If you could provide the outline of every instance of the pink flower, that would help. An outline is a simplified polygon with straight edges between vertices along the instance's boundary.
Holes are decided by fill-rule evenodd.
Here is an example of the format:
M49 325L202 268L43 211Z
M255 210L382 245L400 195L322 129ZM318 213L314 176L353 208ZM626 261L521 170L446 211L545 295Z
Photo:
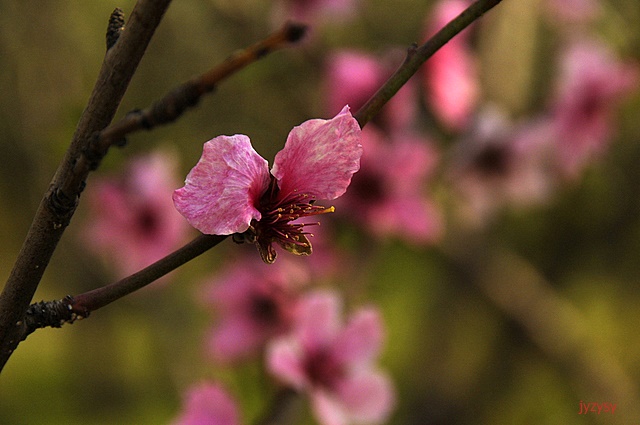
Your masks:
M273 20L280 23L289 20L293 20L304 23L316 25L322 22L328 22L343 21L353 16L357 8L358 0L279 0L275 2L273 14Z
M575 176L587 161L604 152L613 133L613 115L618 105L629 93L638 88L639 74L637 66L619 62L606 47L598 43L582 41L569 46L561 58L560 75L552 108L552 125L560 159L560 167L568 177Z
M234 401L224 390L220 385L208 383L203 383L198 386L190 389L185 398L185 405L182 414L172 423L175 425L236 425L240 423L238 411Z
M218 315L218 322L208 338L208 350L217 362L230 362L246 358L258 351L269 338L283 334L291 329L297 310L299 289L309 278L305 270L287 261L268 266L261 262L248 259L234 266L212 281L213 286L207 289L205 297L206 302L214 307Z
M364 308L353 314L349 322L343 326L340 320L341 305L338 296L332 292L319 292L311 294L302 302L296 328L291 336L276 340L270 345L267 358L268 368L278 378L295 389L309 394L314 412L320 422L325 425L339 425L351 423L381 423L388 417L395 403L395 396L392 384L388 376L375 368L374 362L380 350L383 338L382 324L378 312L372 308Z
M271 264L275 261L276 251L272 245L275 241L284 249L296 255L310 255L312 250L304 229L305 224L293 222L303 217L333 212L334 208L315 205L316 199L332 200L344 194L354 173L359 169L362 152L359 126L346 105L332 120L310 119L295 128L289 133L284 149L277 154L270 174L267 161L255 152L248 137L244 135L219 136L205 143L202 157L188 175L184 187L175 191L173 197L176 208L196 228L206 234L235 235L234 240L255 243L264 261Z
M91 222L87 227L83 236L89 248L98 254L106 254L118 274L124 276L133 273L165 256L177 248L183 242L189 227L183 217L175 211L170 198L178 180L176 175L174 158L165 152L159 152L131 161L122 178L105 178L94 183L87 191Z
M375 93L393 72L393 68L387 64L385 59L376 58L372 55L361 52L347 50L333 54L329 59L326 71L325 82L327 97L326 101L328 113L337 113L344 104L348 104L356 110L360 109ZM383 108L379 115L375 118L375 122L386 130L405 130L415 119L417 115L417 104L416 89L414 80L410 80L399 91ZM401 58L392 62L394 66L401 62Z
M417 136L408 134L393 134L385 141L385 136L372 125L368 125L362 132L362 143L364 147L361 170L353 179L351 188L338 205L343 214L348 216L378 237L399 236L408 241L417 244L432 243L440 238L443 228L442 217L437 207L427 195L425 185L434 171L438 161L438 156L429 141Z
M546 121L536 121L515 125L511 124L498 110L486 109L477 118L475 125L470 128L469 136L461 141L454 150L451 174L456 189L462 194L464 207L462 211L473 224L481 224L497 210L505 205L528 205L545 200L549 194L552 184L548 160L550 152L550 132Z
M450 130L459 131L467 125L479 99L480 92L477 65L470 47L469 38L471 34L468 29L456 36L431 57L425 64L423 79L427 102L436 117ZM469 6L471 2L466 0L443 0L436 5L428 21L425 39L432 36Z
M566 22L572 22L579 23L588 22L594 19L600 12L600 3L596 0L547 0L546 5L552 18L559 20L561 23Z

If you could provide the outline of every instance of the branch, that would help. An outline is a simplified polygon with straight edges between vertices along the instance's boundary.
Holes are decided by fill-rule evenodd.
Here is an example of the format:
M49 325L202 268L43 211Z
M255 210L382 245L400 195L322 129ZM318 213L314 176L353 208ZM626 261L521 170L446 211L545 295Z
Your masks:
M33 236L35 245L43 240L47 229L54 229L57 237L52 239L47 247L49 251L39 251L28 258L42 259L43 267L35 266L38 272L32 279L28 293L18 276L12 285L15 294L22 297L19 304L13 303L11 318L5 322L2 307L2 299L0 299L0 325L10 329L18 322L20 329L13 329L10 339L6 338L8 347L4 355L7 359L20 341L30 333L22 319L40 280L45 267L74 211L80 194L90 171L95 170L113 144L120 144L126 135L141 129L150 129L156 126L174 121L187 109L196 105L202 96L214 90L219 82L246 66L270 53L302 38L307 27L289 23L276 33L230 57L220 65L178 87L147 109L129 114L117 123L105 128L107 122L91 133L83 132L86 136L84 147L72 150L75 154L71 159L65 158L63 165L69 165L63 172L59 170L36 218L38 218L42 209L48 216L45 227L37 229ZM127 41L125 37L128 30L122 31L117 22L118 14L116 10L110 20L108 35L108 45L116 43L108 52L107 58L111 52ZM0 352L0 370L6 361ZM12 302L15 297L7 295L7 304ZM16 263L15 271L23 271Z
M22 318L30 303L43 274L58 243L75 210L81 187L66 191L59 190L63 182L67 180L72 173L74 164L88 144L92 134L103 129L112 120L123 95L156 28L169 5L170 0L139 0L135 7L127 24L114 46L107 52L88 103L80 119L69 148L55 174L48 190L41 202L0 298L0 370L3 368L25 330Z
M67 296L61 300L32 304L27 311L24 320L24 333L21 337L22 341L31 333L37 329L45 327L60 327L66 323L72 323L78 320L88 317L90 313L144 287L207 251L220 243L228 237L227 235L200 235L194 240L170 254L138 272L109 285L75 296Z
M287 22L279 31L231 56L221 64L177 87L145 110L132 112L119 121L111 125L95 135L91 140L89 146L82 154L74 166L72 173L59 189L62 193L70 192L82 187L90 171L96 169L112 145L123 145L126 135L144 129L149 130L157 126L171 123L181 116L187 109L195 106L204 95L213 91L218 84L227 77L272 52L285 47L291 43L299 41L304 35L306 27L302 25Z
M405 61L375 94L354 115L361 128L365 126L398 91L418 70L422 64L451 39L490 9L497 5L502 0L478 0L445 26L420 47L415 47L410 48Z

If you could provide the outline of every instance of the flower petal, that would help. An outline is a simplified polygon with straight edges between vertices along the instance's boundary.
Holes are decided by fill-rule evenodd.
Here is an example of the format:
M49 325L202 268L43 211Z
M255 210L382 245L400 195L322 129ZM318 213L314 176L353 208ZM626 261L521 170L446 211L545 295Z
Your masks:
M240 315L227 318L214 329L211 331L207 346L209 352L216 361L221 362L228 363L248 357L256 351L261 345L266 337L257 326L245 317Z
M309 383L304 368L304 355L298 342L293 338L284 337L275 340L267 346L267 367L270 373L274 375L297 390L301 390L309 385Z
M184 187L175 191L173 197L175 206L191 225L205 234L216 234L225 235L247 230L251 219L260 219L262 214L255 208L260 197L268 187L270 179L267 161L255 152L248 137L244 135L219 136L205 143L202 157L188 175Z
M308 295L301 301L299 309L299 314L296 333L306 352L312 352L323 349L331 344L337 336L340 328L340 314L342 310L342 305L341 300L335 291L316 291Z
M368 362L374 359L378 355L384 335L383 325L378 311L372 308L369 308L361 310L354 314L348 323L338 336L333 344L332 349L334 354L342 363L355 365Z
M362 371L342 380L337 391L339 400L343 405L345 410L356 423L384 423L395 406L396 397L392 382L387 375L377 371Z
M319 423L323 425L349 425L349 418L341 403L333 397L333 395L321 390L316 390L311 395L311 402L313 410Z
M240 423L238 410L234 401L224 390L220 385L208 383L203 383L189 390L186 396L184 411L173 423L175 425L200 425L204 424L227 425L236 425Z
M294 128L289 134L284 148L276 155L271 174L276 177L283 198L294 192L308 194L315 199L335 199L343 194L350 183L352 175L359 169L362 152L362 147L360 143L360 127L349 111L349 107L345 106L341 112L332 119L328 120L317 119L309 120Z

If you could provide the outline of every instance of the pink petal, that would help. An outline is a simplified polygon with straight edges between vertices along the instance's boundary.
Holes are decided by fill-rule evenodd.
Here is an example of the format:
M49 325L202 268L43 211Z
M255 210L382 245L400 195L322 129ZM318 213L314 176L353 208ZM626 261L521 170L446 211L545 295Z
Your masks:
M228 394L218 385L204 383L188 391L186 398L184 411L180 417L173 422L174 425L235 425L239 424L239 417L237 408L234 402Z
M209 351L216 360L222 362L230 362L244 358L253 353L264 341L265 337L259 328L254 325L249 319L239 315L228 317L212 331L208 344Z
M313 410L320 424L325 425L346 425L349 423L349 419L342 405L333 395L321 390L315 390L311 396L311 401Z
M328 120L317 119L309 120L296 127L290 132L284 148L276 155L272 172L273 176L277 179L283 197L295 192L308 194L316 199L335 199L343 194L350 183L352 175L359 169L362 152L362 147L360 143L360 127L349 111L346 105L341 112L332 119Z
M304 368L303 361L304 352L302 354L301 347L294 338L281 338L273 341L267 348L267 359L266 361L269 372L296 389L300 390L308 386L308 382Z
M227 314L231 314L239 310L246 309L250 301L254 285L249 276L238 268L223 276L203 292L204 294L203 301L217 309L220 313Z
M366 54L354 51L342 51L331 56L328 62L326 87L328 112L332 114L341 110L347 103L357 111L374 94L386 77L380 63L371 56Z
M451 130L460 130L467 124L478 101L479 95L479 86L477 65L469 43L470 33L468 29L461 33L442 48L426 63L424 77L425 91L428 103L439 120ZM471 2L466 0L442 0L436 4L429 20L426 36L430 36L434 34L465 9Z
M396 57L395 52L404 55L401 51L390 51L386 56L381 58L362 52L346 50L334 54L329 60L325 85L328 112L332 114L341 110L346 103L354 110L360 109L386 80L392 73L401 57ZM410 125L415 119L417 112L417 89L415 85L416 81L412 79L403 86L381 111L377 119L377 123L383 123L385 128L392 130L403 129ZM391 62L394 66L388 66Z
M432 243L440 239L444 230L443 217L437 207L431 200L417 197L400 196L390 198L385 202L371 207L367 215L367 221L371 231L379 236L388 236L393 235L400 236L409 242L417 244Z
M158 151L134 159L127 166L120 177L100 179L87 194L91 213L91 222L83 231L89 249L107 260L118 275L126 276L147 266L177 248L184 238L189 226L183 217L176 211L170 197L176 186L175 159L169 152Z
M325 347L332 342L339 332L340 326L340 312L342 307L340 299L336 293L327 291L318 291L309 295L301 301L299 308L299 316L297 326L297 335L306 351L314 351Z
M395 392L391 380L385 375L380 372L370 371L358 373L347 378L340 383L338 390L339 399L348 413L350 418L359 423L382 423L387 419L395 405Z
M173 197L175 206L191 225L205 234L230 234L247 230L252 219L260 219L261 215L255 206L260 197L268 187L270 179L267 161L255 152L248 137L243 135L219 136L205 143L202 157L188 175L184 187L175 191Z
M581 23L587 23L590 21L595 19L602 11L599 2L592 0L548 0L546 6L549 10L551 17L557 19L561 24L574 22Z
M368 362L378 355L384 336L384 332L382 322L378 311L372 308L361 310L354 314L348 324L340 333L333 345L332 349L335 357L344 363L351 364L365 363Z
M585 164L601 155L607 148L614 129L612 116L620 102L638 87L639 75L637 65L620 61L608 47L599 43L582 40L567 47L561 58L560 76L558 82L552 111L560 157L560 164L568 177L575 177Z

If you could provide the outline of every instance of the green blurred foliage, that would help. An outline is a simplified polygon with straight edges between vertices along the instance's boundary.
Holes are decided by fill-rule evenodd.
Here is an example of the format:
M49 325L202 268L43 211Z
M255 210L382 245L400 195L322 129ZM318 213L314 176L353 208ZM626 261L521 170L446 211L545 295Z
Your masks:
M381 307L387 326L387 343L382 362L391 372L397 385L399 405L391 424L552 424L631 423L640 419L618 411L615 418L577 415L580 400L618 403L618 399L592 399L590 389L528 336L520 324L497 307L440 248L418 249L391 240L362 255L370 266L360 279L366 282L354 303L373 301ZM267 406L272 388L258 361L234 370L217 368L203 357L202 336L210 323L210 315L195 299L202 280L213 273L233 244L223 244L173 274L172 283L146 289L93 314L88 320L61 329L37 331L19 346L0 377L0 424L153 424L169 422L179 411L182 391L192 383L219 377L240 401L246 421L258 417ZM504 214L491 229L484 243L508 248L527 259L582 316L589 340L617 359L635 382L640 376L640 340L636 332L640 317L639 271L640 237L640 98L635 96L619 115L617 137L604 161L590 168L582 180L560 192L548 205ZM133 0L91 2L2 0L0 4L0 196L1 279L6 280L36 207L70 139L104 55L106 20L115 6L131 12ZM219 134L248 133L259 152L269 159L279 150L290 128L306 119L322 115L322 58L334 48L355 47L375 52L420 41L431 2L369 0L355 21L321 29L314 42L270 56L234 76L174 125L132 135L126 148L112 151L97 174L117 172L130 155L169 145L178 152L184 174L199 157L203 142ZM117 115L146 106L179 83L223 60L231 53L263 37L273 29L269 19L270 1L185 0L174 2L154 37ZM537 108L548 85L548 57L556 46L551 30L540 23L540 1L504 0L503 5L487 16L479 36L485 97L509 106L517 116ZM44 278L35 300L58 298L106 284L111 280L107 265L85 255L77 237L86 212L82 203ZM626 56L640 60L640 13L634 0L604 1L607 19L598 28L602 36ZM349 281L340 285L349 294Z

